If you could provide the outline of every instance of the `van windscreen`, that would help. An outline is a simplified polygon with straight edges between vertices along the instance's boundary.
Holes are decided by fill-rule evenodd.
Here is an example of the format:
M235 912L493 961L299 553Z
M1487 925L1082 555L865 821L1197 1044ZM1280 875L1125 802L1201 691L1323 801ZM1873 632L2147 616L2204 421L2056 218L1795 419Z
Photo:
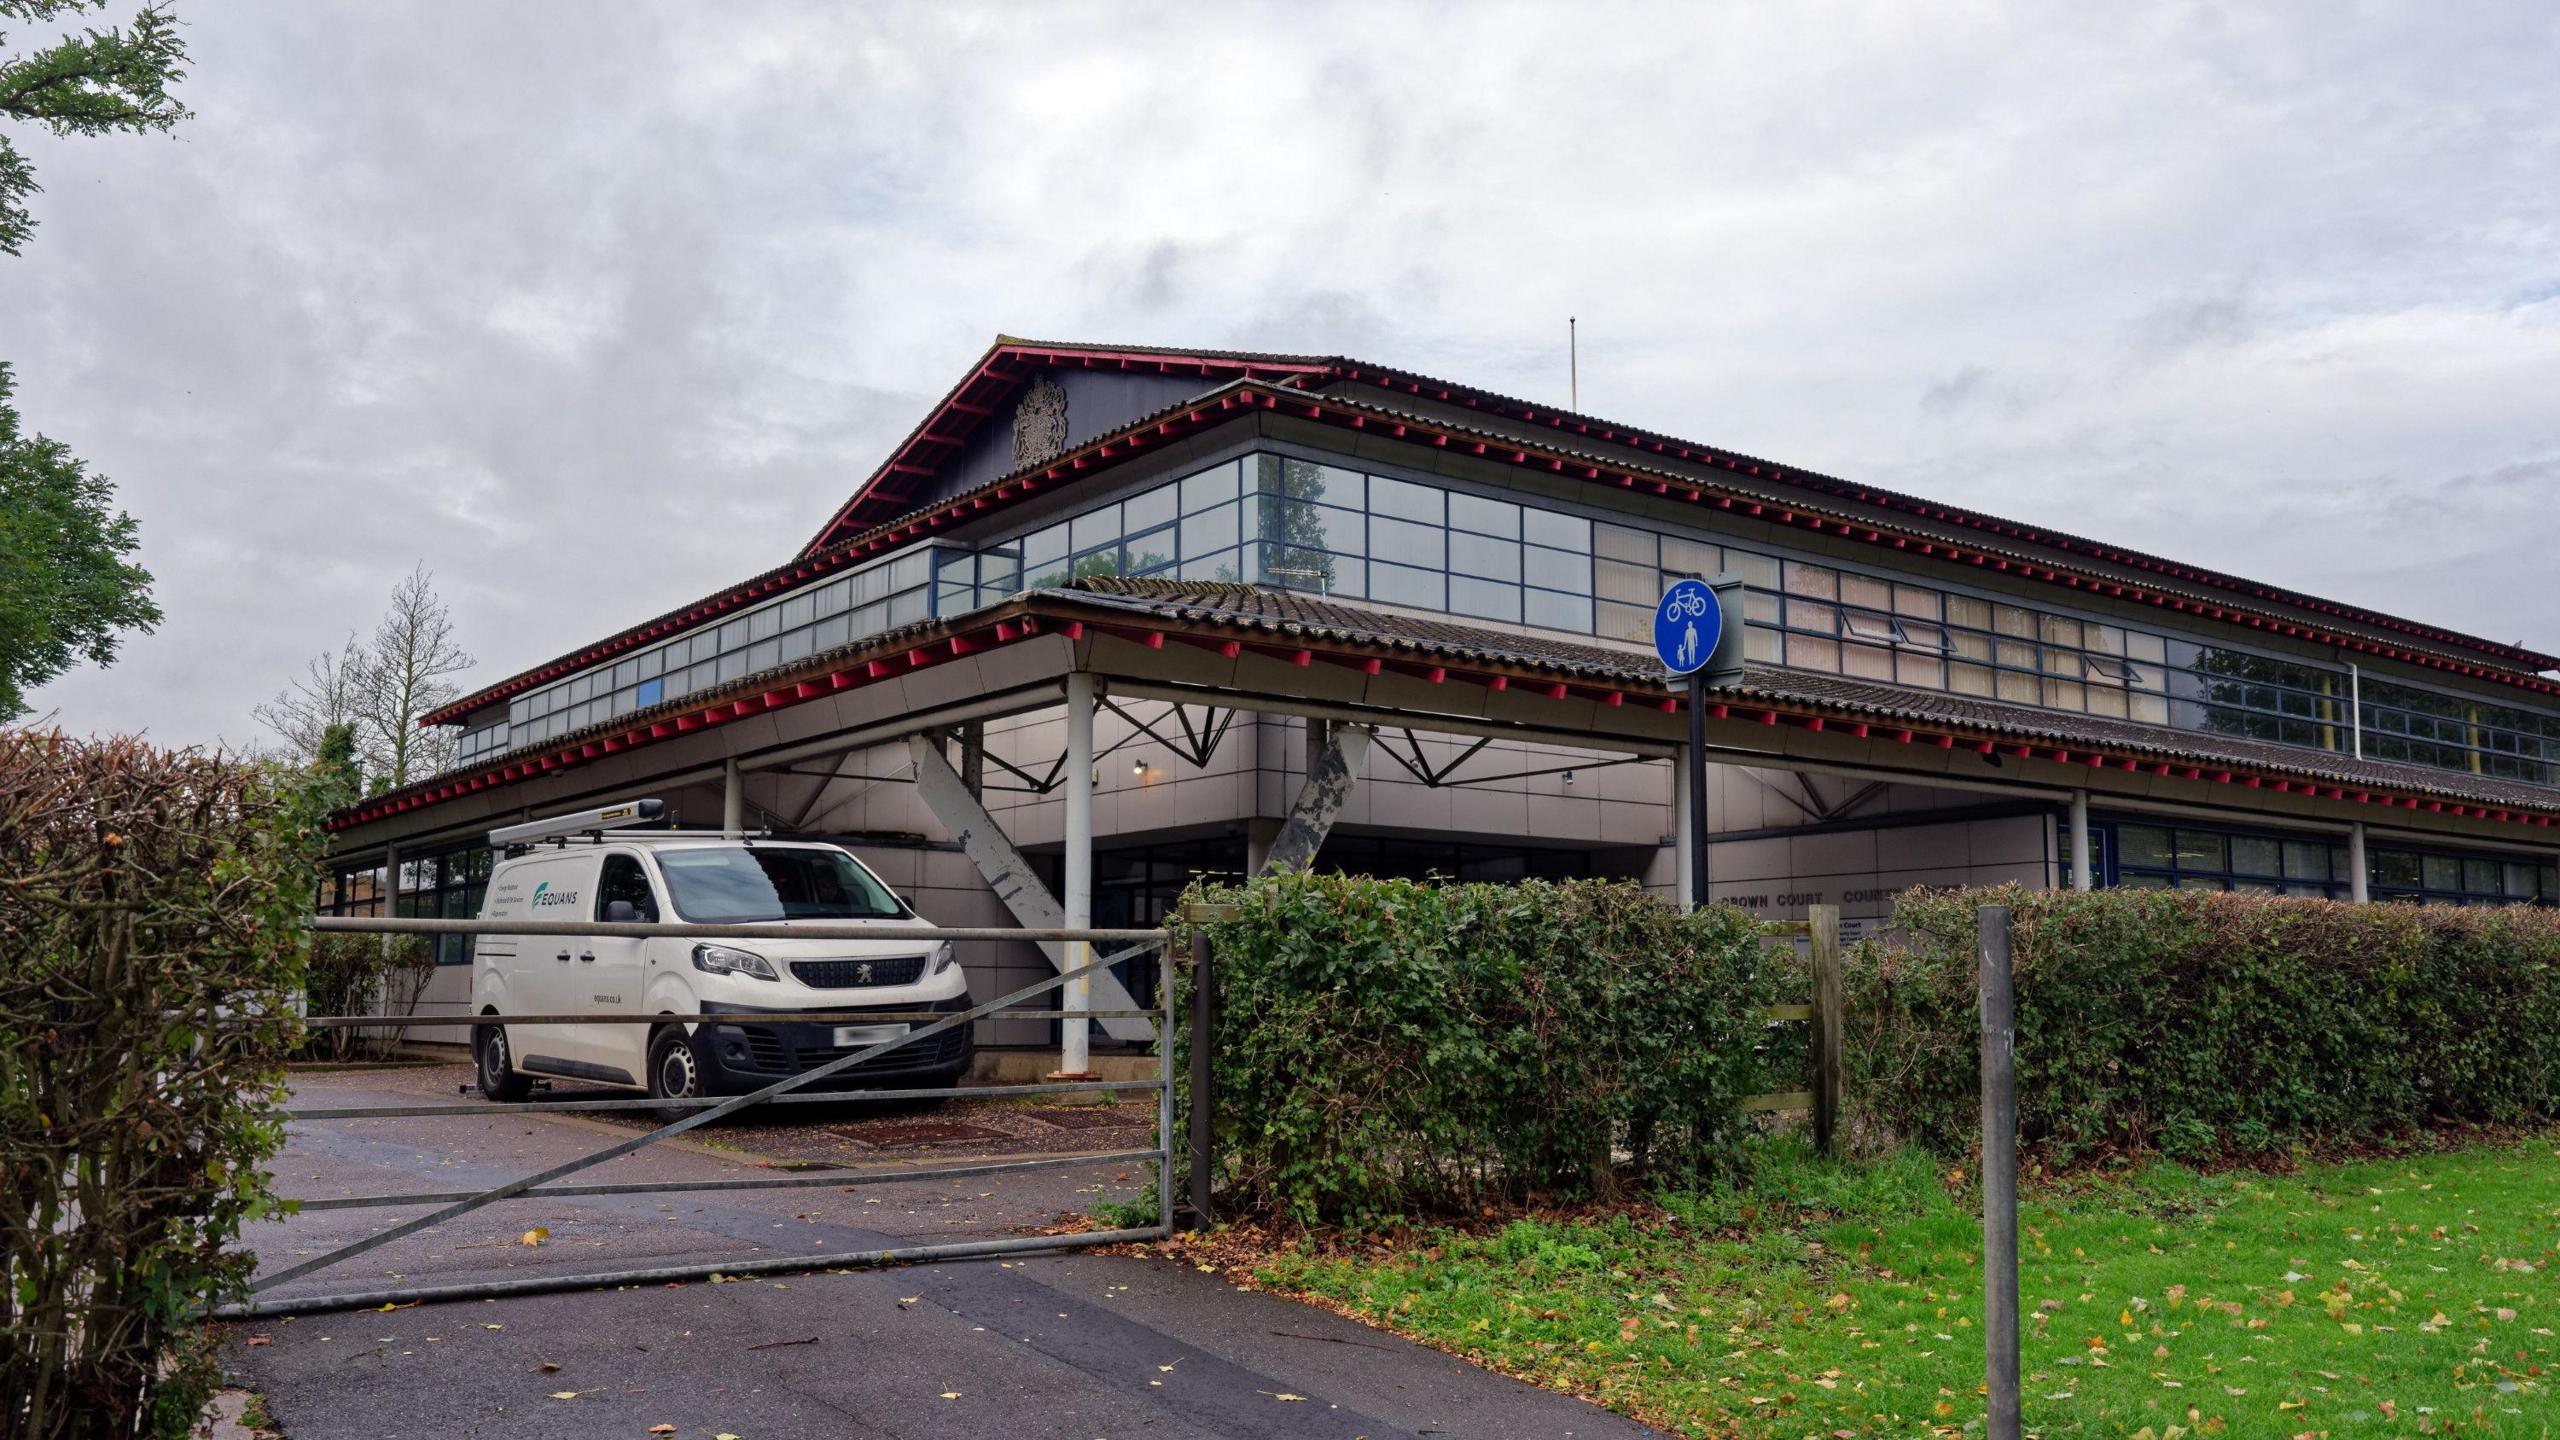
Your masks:
M902 904L863 868L841 852L820 849L708 848L660 851L656 856L678 915L692 923L756 922L789 919L856 919L901 918L907 913Z

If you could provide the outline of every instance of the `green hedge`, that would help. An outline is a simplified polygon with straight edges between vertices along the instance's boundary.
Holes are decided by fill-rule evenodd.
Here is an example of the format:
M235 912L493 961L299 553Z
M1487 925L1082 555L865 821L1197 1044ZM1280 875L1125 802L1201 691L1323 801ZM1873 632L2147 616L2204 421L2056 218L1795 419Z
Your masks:
M300 1037L290 998L302 979L320 809L294 775L191 751L162 751L136 740L0 730L0 1013L0 1282L0 1435L55 1440L189 1434L216 1375L198 1311L242 1292L254 1259L236 1244L240 1228L277 1208L263 1165L283 1143L282 1060Z
M2560 911L2371 905L2196 891L2030 892L2010 889L1912 893L1897 905L1897 941L1857 946L1846 956L1847 1045L1853 1112L1895 1134L1953 1154L1974 1146L1978 1127L1977 906L1998 902L2012 906L2021 1138L2045 1157L2065 1164L2108 1151L2156 1150L2187 1160L2260 1155L2308 1142L2356 1142L2410 1134L2440 1121L2522 1123L2560 1117Z
M1785 982L1782 964L1764 954L1762 925L1730 907L1684 917L1631 884L1584 881L1443 885L1292 872L1187 897L1240 906L1240 920L1210 925L1219 1005L1213 1069L1219 1156L1230 1205L1304 1222L1350 1220L1532 1197L1606 1198L1618 1192L1622 1169L1697 1179L1724 1159L1739 1128L1738 1100L1762 1090L1761 1012Z

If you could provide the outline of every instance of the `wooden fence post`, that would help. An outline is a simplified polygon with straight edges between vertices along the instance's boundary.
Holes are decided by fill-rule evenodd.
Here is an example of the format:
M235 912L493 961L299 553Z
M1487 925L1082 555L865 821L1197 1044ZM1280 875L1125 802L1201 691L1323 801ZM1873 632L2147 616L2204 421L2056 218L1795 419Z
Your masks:
M1814 984L1814 1137L1817 1150L1824 1155L1836 1155L1844 1092L1844 1022L1840 950L1840 915L1837 906L1813 905L1807 910Z
M1241 912L1238 905L1197 903L1185 907L1184 920L1192 926L1191 959L1193 970L1189 1025L1188 1197L1195 1229L1212 1224L1214 1141L1214 1114L1212 1052L1216 1013L1214 961L1205 925L1236 920ZM1171 1044L1169 1035L1161 1043Z

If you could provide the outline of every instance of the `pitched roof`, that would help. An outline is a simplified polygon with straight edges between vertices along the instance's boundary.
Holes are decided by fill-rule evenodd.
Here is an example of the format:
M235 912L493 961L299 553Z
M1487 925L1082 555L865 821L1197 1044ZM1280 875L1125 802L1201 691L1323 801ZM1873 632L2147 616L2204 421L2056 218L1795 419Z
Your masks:
M1211 381L1246 378L1303 385L1349 381L1458 405L1553 430L1561 443L1593 440L1770 482L1793 490L1885 509L1938 524L1988 534L2274 605L2405 635L2414 642L2451 647L2531 672L2560 669L2560 657L2427 624L2044 527L2019 522L1507 395L1351 357L1026 340L1000 336L971 372L864 483L802 552L815 553L856 525L877 524L914 497L943 461L957 453L969 434L1043 366L1155 370L1160 373L1195 373Z

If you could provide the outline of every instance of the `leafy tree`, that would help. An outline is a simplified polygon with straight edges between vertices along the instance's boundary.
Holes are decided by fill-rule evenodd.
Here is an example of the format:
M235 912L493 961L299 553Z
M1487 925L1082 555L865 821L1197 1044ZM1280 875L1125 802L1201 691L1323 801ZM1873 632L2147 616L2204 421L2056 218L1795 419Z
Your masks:
M349 723L337 723L328 726L313 758L312 767L316 777L320 806L332 811L351 803L363 794L362 769L354 726Z
M137 546L135 522L111 506L113 490L56 441L22 434L7 364L0 362L0 722L25 713L24 693L82 660L111 664L123 629L151 630L162 617L149 595L150 574L125 559ZM189 113L168 94L188 56L171 12L158 0L150 0L127 28L86 29L16 56L0 52L0 120L30 123L62 136L168 131ZM0 133L0 253L17 255L36 224L26 202L39 190L26 157ZM106 0L0 0L0 24L45 22L102 8Z
M58 136L166 132L191 114L169 94L189 58L174 16L166 5L154 0L139 11L129 28L87 29L16 57L0 56L0 118L41 126ZM26 200L39 191L31 166L5 135L0 135L0 251L16 256L36 225ZM0 0L0 22L44 22L105 8L108 0Z
M0 722L25 714L24 693L84 659L102 665L113 662L122 630L152 630L163 616L149 596L150 573L125 559L138 545L135 521L112 507L113 489L105 478L93 475L57 441L22 434L17 414L8 402L13 389L9 367L0 362Z

